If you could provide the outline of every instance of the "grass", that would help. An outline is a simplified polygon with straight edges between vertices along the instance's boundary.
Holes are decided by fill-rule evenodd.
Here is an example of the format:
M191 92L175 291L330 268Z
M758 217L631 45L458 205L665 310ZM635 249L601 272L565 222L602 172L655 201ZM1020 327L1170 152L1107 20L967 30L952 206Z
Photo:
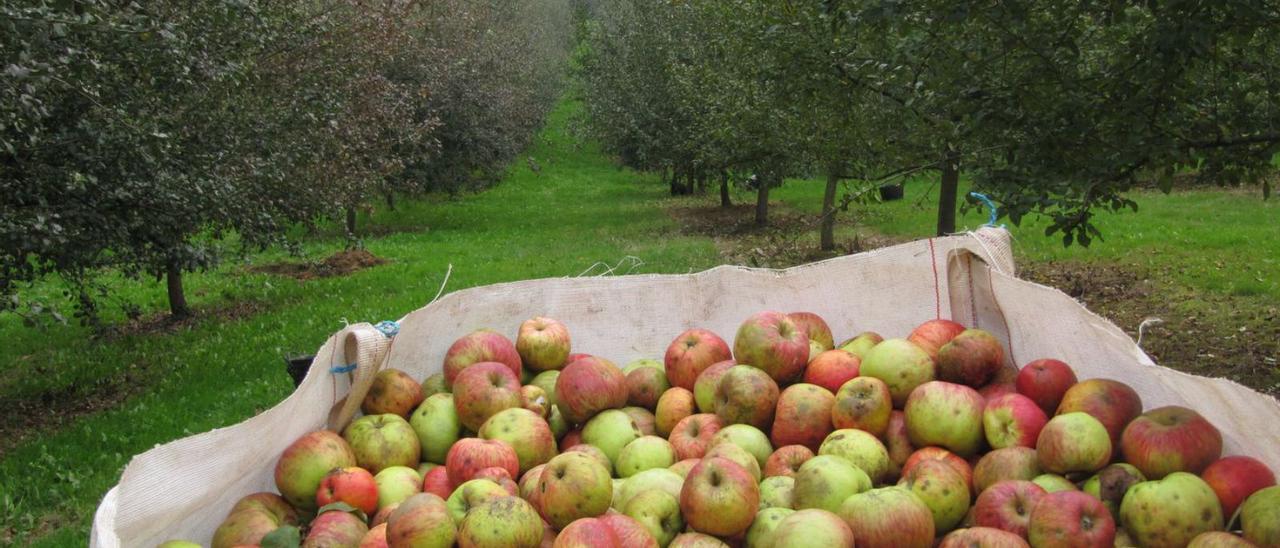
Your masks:
M71 325L29 330L11 316L0 318L0 338L7 349L0 386L0 401L16 401L49 395L53 398L92 398L103 383L123 381L144 386L137 394L52 431L38 432L0 456L0 540L38 546L85 545L94 510L132 455L173 439L242 421L284 398L293 389L280 358L287 352L310 353L341 326L341 319L372 321L397 318L429 301L437 292L450 263L453 267L448 290L518 279L577 275L598 261L614 264L627 255L644 259L637 272L682 272L705 269L719 262L716 249L709 239L685 236L662 208L664 189L654 178L614 167L596 150L576 144L564 131L572 106L559 108L530 152L542 169L533 174L521 158L500 185L489 191L452 200L443 198L401 202L396 212L378 211L372 220L385 235L366 239L367 250L392 262L344 277L301 281L245 272L245 263L282 259L280 250L258 255L188 279L193 304L208 311L245 302L256 303L253 313L237 318L210 317L172 333L131 335L104 342L90 340L85 329ZM152 312L164 310L163 289L158 283L117 282L120 294ZM305 255L318 258L341 249L345 241L336 234L305 243Z

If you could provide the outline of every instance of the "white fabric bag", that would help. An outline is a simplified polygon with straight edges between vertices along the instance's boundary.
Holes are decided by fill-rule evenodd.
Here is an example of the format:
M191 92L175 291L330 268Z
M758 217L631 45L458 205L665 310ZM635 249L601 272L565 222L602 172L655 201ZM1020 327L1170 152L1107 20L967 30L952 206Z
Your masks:
M741 320L760 310L811 311L823 316L839 339L867 330L899 338L923 321L941 316L990 331L1006 342L1008 358L1017 366L1045 356L1069 362L1081 379L1104 377L1120 380L1137 389L1147 409L1177 403L1197 410L1223 431L1226 454L1249 454L1280 472L1280 403L1229 380L1197 377L1155 365L1122 330L1057 290L1015 278L1008 232L987 227L978 232L913 242L782 270L722 266L696 274L544 279L492 285L454 292L402 318L398 335L389 341L369 324L352 325L328 338L299 389L278 405L241 423L167 443L134 457L96 511L90 545L105 548L151 546L179 537L206 543L237 499L255 491L274 491L273 468L278 455L294 440L309 431L346 424L357 408L368 380L379 367L399 368L419 379L440 370L445 350L457 338L479 327L492 327L513 338L519 323L542 314L563 321L570 330L574 352L597 354L621 364L640 357L661 359L670 340L687 327L708 327L730 343ZM333 374L330 368L354 362L360 367L352 374Z

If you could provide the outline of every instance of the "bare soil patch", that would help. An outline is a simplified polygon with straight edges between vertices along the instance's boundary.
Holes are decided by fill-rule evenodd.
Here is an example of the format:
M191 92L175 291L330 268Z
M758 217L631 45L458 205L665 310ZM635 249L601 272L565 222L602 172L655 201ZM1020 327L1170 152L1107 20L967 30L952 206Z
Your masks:
M353 249L339 252L319 261L308 261L298 262L284 261L252 266L246 269L251 272L277 275L290 277L301 280L348 275L357 271L387 263L387 260L377 257L363 249Z

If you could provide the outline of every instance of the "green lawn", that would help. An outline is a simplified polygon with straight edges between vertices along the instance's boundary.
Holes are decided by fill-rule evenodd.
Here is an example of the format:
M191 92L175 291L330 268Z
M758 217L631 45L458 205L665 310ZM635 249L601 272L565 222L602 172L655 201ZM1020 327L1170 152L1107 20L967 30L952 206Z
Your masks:
M216 307L243 300L261 303L262 311L238 320L209 319L172 334L128 336L105 343L90 341L86 330L72 325L28 330L13 316L0 317L0 337L5 347L0 402L51 394L56 398L91 398L101 383L123 379L147 385L145 390L112 409L94 413L55 431L41 432L0 456L0 541L47 546L84 545L98 499L115 483L130 456L170 440L242 421L285 397L293 388L280 359L287 352L310 353L342 325L340 320L373 321L396 318L426 303L437 293L448 265L453 264L448 290L518 279L577 275L598 261L614 264L629 254L645 261L635 272L683 272L708 268L719 261L710 239L684 236L662 207L665 190L655 178L616 168L595 150L574 143L564 132L571 106L555 111L547 129L530 151L542 169L535 175L522 157L501 184L490 191L453 200L444 198L400 203L397 212L376 212L372 221L385 236L366 239L367 249L392 263L343 277L307 281L245 273L243 260L188 280L188 290L196 307ZM120 283L120 293L154 312L164 309L163 287L153 283ZM306 242L305 253L314 259L341 249L345 240L336 235ZM251 257L257 261L282 259L281 251ZM39 290L56 291L53 283Z

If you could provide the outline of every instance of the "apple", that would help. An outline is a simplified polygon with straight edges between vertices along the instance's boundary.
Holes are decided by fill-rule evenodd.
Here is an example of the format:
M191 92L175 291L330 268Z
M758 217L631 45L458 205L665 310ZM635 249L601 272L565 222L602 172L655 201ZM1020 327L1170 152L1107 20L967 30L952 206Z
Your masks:
M1119 508L1123 498L1130 486L1147 480L1142 473L1135 467L1126 463L1114 463L1104 468L1083 483L1081 487L1082 491L1101 500L1113 518L1119 520Z
M614 509L625 509L631 500L644 492L654 490L661 490L678 499L684 482L684 477L669 469L650 469L638 473L622 481L615 490L611 505Z
M1027 537L1032 545L1040 547L1113 546L1116 532L1116 523L1101 501L1080 491L1061 491L1042 495L1032 508L1028 524Z
M540 507L543 517L555 528L562 529L574 520L584 517L596 517L607 511L613 498L613 486L608 469L587 455L580 453L564 453L551 459L541 474L538 485Z
M689 526L697 531L713 535L729 537L745 532L754 518L759 506L759 487L749 472L736 463L722 457L710 457L702 460L691 470L682 487L680 499L681 512Z
M698 410L704 413L715 413L716 394L720 381L724 374L738 363L732 360L727 360L712 364L703 370L698 376L694 383L693 391Z
M682 459L668 468L682 478L687 477L688 473L697 463L700 459L698 458Z
M1126 461L1138 468L1149 479L1159 479L1175 471L1183 471L1198 474L1221 456L1223 442L1220 432L1207 420L1193 410L1179 406L1166 406L1146 412L1129 423L1122 433L1120 449Z
M424 399L435 394L448 392L449 388L445 381L443 372L437 372L426 377L421 384Z
M1194 474L1183 472L1172 472L1162 479L1140 482L1130 487L1123 497L1120 509L1120 521L1139 546L1184 546L1201 532L1223 530L1224 518L1221 512L1221 505L1210 486Z
M510 408L501 411L489 418L478 431L479 438L505 442L514 450L518 461L518 471L513 478L533 467L549 461L556 453L556 441L546 421L535 413L523 408Z
M1061 475L1049 473L1045 473L1032 478L1032 482L1042 487L1046 492L1051 493L1078 490L1076 485L1072 481Z
M861 548L928 548L932 546L935 535L934 519L929 507L915 494L903 487L892 486L873 489L847 497L841 504L837 514L848 523L854 535L854 545Z
M708 367L716 363L731 360L732 355L728 344L716 334L706 329L694 328L685 331L679 335L669 344L664 357L664 366L668 381L674 387L680 387L692 392L697 377Z
M846 350L837 349L825 351L819 354L805 367L803 382L823 387L833 393L837 392L843 384L859 375L861 358Z
M513 374L514 378L519 379L522 371L522 361L514 344L504 336L490 329L479 329L457 339L446 352L443 365L443 372L447 386L452 386L459 374L466 369L478 363L494 362L502 364Z
M1045 358L1032 361L1023 366L1016 377L1015 384L1017 392L1033 400L1047 414L1053 414L1058 407L1068 389L1078 381L1076 375L1070 366L1061 360Z
M1259 490L1248 497L1240 507L1239 515L1244 538L1260 546L1280 546L1280 487L1270 486Z
M507 496L489 500L471 509L460 523L457 535L459 548L502 546L517 548L538 548L543 538L543 523L536 510L527 501L515 496Z
M574 446L582 443L581 436L581 428L578 429L570 430L560 437L559 445L562 451L566 448Z
M678 496L674 496L665 490L657 489L652 489L638 493L625 504L622 513L634 519L642 525L657 542L661 546L667 546L684 528L684 521L681 515Z
M833 512L820 509L803 509L784 517L770 535L772 546L854 546L854 537L849 525Z
M292 505L300 510L314 510L318 507L315 500L315 493L324 477L333 469L357 466L355 453L347 442L336 433L324 430L310 432L296 440L283 452L276 465L274 472L274 481L281 495Z
M601 411L621 408L626 405L628 394L625 376L612 362L593 356L575 360L566 365L558 377L556 383L557 405L567 421L573 424L582 424Z
M674 538L667 548L731 548L728 544L713 536L695 532L688 532L679 535Z
M494 482L507 491L511 496L519 496L519 487L505 468L499 467L491 467L480 470L475 474L474 479L485 479Z
M443 499L448 497L452 493L454 486L449 478L446 466L438 466L428 471L426 474L422 474L423 482L421 492L435 494Z
M1029 548L1029 544L1023 537L1001 529L986 527L969 527L971 528L957 529L947 534L941 541L937 548L963 548L977 546L985 548Z
M768 458L773 453L773 448L767 436L760 430L750 425L743 424L723 425L713 436L709 448L724 442L732 443L744 449L756 458L758 467L762 470Z
M863 356L860 368L860 376L873 377L884 381L889 388L895 408L902 408L906 403L908 397L915 388L936 378L935 366L934 362L925 350L905 339L887 339L874 347Z
M1224 517L1233 516L1241 503L1256 491L1276 484L1276 477L1266 465L1254 458L1245 456L1228 456L1215 461L1205 468L1201 475L1202 479L1212 488L1222 504Z
M1029 481L1041 474L1035 449L1019 446L1015 446L990 451L982 456L972 470L974 491L980 493L997 482L1005 480L1024 480Z
M409 423L415 433L420 445L420 453L422 460L443 465L450 447L460 438L461 423L456 410L453 394L441 393L427 397L410 416Z
M381 524L372 526L361 540L357 548L390 548L386 536L387 525L383 523ZM164 548L163 545L159 548Z
M795 482L794 477L786 476L771 476L763 479L760 483L760 509L775 507L794 508L794 503Z
M346 467L332 470L322 481L316 493L316 502L318 506L322 507L335 502L344 502L362 511L367 515L372 515L376 512L378 499L377 486L374 480L374 476L367 470L359 467Z
M1212 531L1202 533L1193 538L1186 548L1256 548L1257 545L1248 541L1243 538L1232 533L1221 531ZM1117 541L1117 546L1121 545Z
M713 444L708 450L704 458L717 457L725 458L738 464L748 471L756 482L759 482L762 477L762 472L758 462L753 456L740 446L732 443L723 442L718 444Z
M282 526L299 526L301 522L299 514L284 498L273 493L261 492L248 495L239 499L223 521L214 532L211 545L216 548L255 544L259 543L264 536Z
M505 409L523 407L519 377L504 365L497 362L479 362L469 366L453 379L453 391L455 407L460 423L471 431L477 431L489 417Z
M817 343L816 347L821 348L822 351L831 350L834 346L834 339L830 328L823 318L816 314L811 312L791 312L786 315L797 327L805 331L811 343Z
M778 383L787 383L799 378L809 358L810 350L808 333L782 312L764 311L752 315L741 324L735 336L733 348L733 355L737 362L760 368Z
M772 453L766 461L765 466L762 472L765 477L781 476L792 477L802 464L815 456L815 452L803 445L788 445L779 448Z
M974 504L974 524L981 527L990 527L1010 532L1026 539L1030 514L1037 501L1047 494L1043 488L1027 480L1005 480L996 483L980 493Z
M619 541L619 548L658 548L659 544L656 539L643 525L633 518L624 514L610 512L596 519L606 524L612 531Z
M491 480L477 478L465 482L458 486L446 501L446 505L455 522L460 525L462 521L471 510L487 502L498 498L510 496L506 488Z
M377 372L361 404L361 410L366 415L376 415L390 413L406 417L422 402L425 397L423 393L422 386L405 372L394 368L388 368Z
M861 359L865 359L865 354L872 348L885 340L877 333L868 331L860 333L856 336L841 343L839 348L850 352Z
M368 470L374 474L390 466L401 466L416 467L420 461L421 445L412 426L400 415L388 413L380 415L365 415L352 422L343 432L343 436L352 449L356 456L357 465Z
M560 372L557 368L557 370L549 370L540 372L531 379L528 384L542 389L547 399L548 414L550 409L557 405L558 401L556 391L556 386Z
M842 502L851 495L869 490L872 486L872 481L866 473L849 461L835 455L818 455L807 461L798 469L795 476L794 501L796 509L818 508L834 512L839 510Z
M613 466L612 462L602 449L596 446L584 443L580 443L567 448L562 452L578 452L586 454L594 459L607 469L612 470Z
M696 405L693 394L690 390L680 387L672 387L662 394L658 399L655 410L655 426L657 434L665 437L669 436L680 421L696 412Z
M937 360L939 349L966 330L965 326L955 321L940 318L927 321L919 325L908 335L907 340L915 344L928 353L931 359Z
M364 520L351 513L340 511L328 511L322 513L312 520L308 527L308 532L303 542L303 546L309 547L332 546L357 546L368 531L368 527Z
M628 404L650 409L654 409L659 398L670 386L663 370L650 367L638 367L627 373L625 381L628 389Z
M1055 415L1061 415L1073 412L1085 412L1097 419L1106 429L1111 439L1112 446L1118 449L1120 445L1121 434L1128 423L1142 413L1143 405L1140 396L1129 385L1110 379L1090 379L1073 384L1064 394Z
M629 443L643 436L635 421L626 413L617 409L608 409L595 415L584 425L582 436L584 442L599 448L609 457L610 462L616 463L621 450Z
M453 445L447 456L445 466L448 471L448 477L453 485L459 485L473 478L478 471L490 467L501 467L506 469L511 477L518 477L521 469L519 458L514 448L505 441L474 438L463 438Z
M899 484L908 488L925 503L934 519L935 533L946 533L957 527L968 512L970 502L970 491L963 476L950 465L940 460L926 459L907 470Z
M402 504L398 502L382 507L380 507L370 520L370 526L375 527L386 524L391 514Z
M457 526L443 499L433 494L423 493L412 496L401 503L386 521L386 536L388 544L396 546L430 547L448 547L453 545L457 537Z
M713 437L719 430L721 426L720 419L714 414L702 413L687 416L676 424L669 437L678 459L701 458L705 453Z
M745 535L745 548L766 548L774 545L772 537L773 532L783 519L797 511L789 508L774 507L760 509Z
M984 402L976 390L965 385L939 381L931 381L922 384L910 394L904 409L908 435L913 445L920 447L934 445L946 448L960 456L967 457L975 455L983 445L983 427L982 422Z
M987 442L993 448L997 449L1015 446L1034 447L1040 432L1049 419L1044 412L1034 401L1020 394L1014 393L1002 395L987 401L983 411L983 428Z
M877 436L884 435L888 428L890 416L893 410L892 398L887 384L878 378L870 377L855 377L839 387L831 413L832 423L836 429L845 429L852 428L866 431Z
M425 478L427 473L431 470L437 468L442 468L443 465L423 461L418 464L417 468L416 468L420 475Z
M520 392L523 403L523 408L533 412L545 420L550 410L550 404L547 398L546 393L542 388L532 384L528 384L521 387Z
M898 410L892 410L887 427L881 438L889 452L891 460L898 469L902 467L909 456L915 452L916 448L911 442L907 431L904 412Z
M571 339L567 327L559 321L551 318L538 316L522 322L519 328L515 345L515 349L524 364L534 371L556 370L566 365L571 347Z
M420 493L423 485L423 479L416 469L403 466L391 466L375 474L374 478L378 494L378 505L379 509L401 502L413 495Z
M842 429L831 433L822 443L817 453L819 455L831 455L843 458L856 466L866 473L873 483L881 483L892 473L892 465L886 448L876 437L865 431L854 429Z
M601 520L593 517L576 519L561 530L554 541L553 548L621 548L621 542L611 527Z
M659 468L667 468L676 462L676 455L671 443L664 439L656 436L643 436L632 441L622 448L614 467L619 477L626 478L648 469Z
M978 389L978 393L984 398L984 402L1008 394L1017 394L1016 386L1010 383L999 383L992 381Z
M783 390L776 403L776 411L771 430L771 441L773 446L802 445L815 450L832 430L832 412L836 398L831 392L819 386L805 383L799 383L790 386Z
M657 435L656 424L656 418L652 412L645 408L634 406L630 406L620 409L629 416L643 435Z
M967 385L976 388L986 384L1002 367L1004 360L1004 352L1000 342L994 335L987 331L979 329L967 329L939 348L936 361L938 378L944 381Z
M964 479L966 485L972 487L973 481L973 470L969 462L955 454L941 447L929 446L917 450L911 454L903 465L901 473L904 475L921 462L928 460L936 460L946 463ZM971 489L971 493L977 492Z
M1075 472L1094 472L1100 469L1110 461L1112 454L1112 446L1107 430L1101 422L1090 414L1078 411L1058 415L1049 420L1041 431L1036 444L1036 451L1041 469L1049 473L1064 474Z
M772 378L762 370L748 365L737 365L727 369L716 386L715 395L715 412L723 424L749 424L758 428L765 428L772 422L779 397L779 388Z

